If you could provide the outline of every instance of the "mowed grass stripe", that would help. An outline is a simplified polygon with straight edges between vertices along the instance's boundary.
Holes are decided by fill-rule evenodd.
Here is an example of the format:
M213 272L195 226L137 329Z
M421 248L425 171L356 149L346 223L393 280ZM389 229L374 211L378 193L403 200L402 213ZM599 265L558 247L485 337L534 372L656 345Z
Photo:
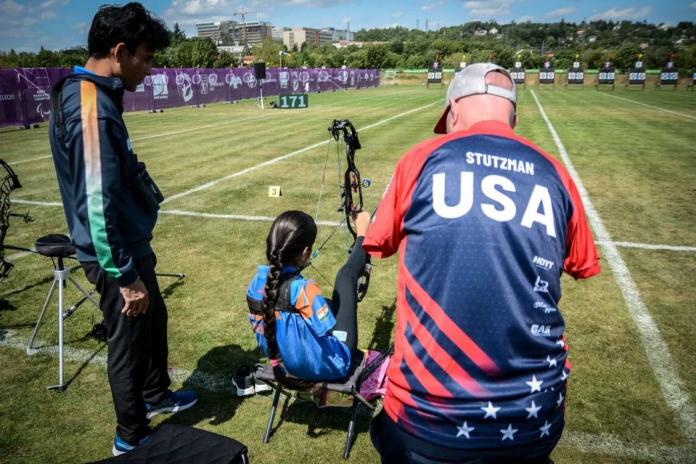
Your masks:
M658 106L657 106L632 99L608 93L599 93L599 95L616 99L632 103L633 104L642 106L651 109L677 116L690 119L692 120L696 120L696 116L689 115L684 113L675 111Z
M629 310L633 316L639 331L645 352L668 404L672 408L682 427L682 432L690 443L696 439L696 412L686 392L682 381L673 362L668 348L648 310L632 277L621 255L616 247L610 244L612 240L593 204L564 146L535 93L531 91L538 108L552 135L567 168L576 185L584 203L590 223L598 239L607 243L602 247L604 258L609 264L616 278Z
M229 128L225 126L214 127L208 130L170 136L168 140L156 140L151 142L135 143L134 147L140 158L148 163L150 172L154 173L162 189L165 193L185 187L191 187L205 181L205 170L212 166L216 169L233 170L250 164L250 159L259 152L258 147L281 153L285 145L280 142L289 140L288 134L292 134L292 140L305 129L309 130L306 116L291 112L279 112L279 116L283 121L276 124L245 119L237 122L241 127ZM16 169L26 185L42 186L42 189L26 189L16 192L18 197L41 200L59 198L50 156L46 155L45 167L36 165L26 166ZM414 99L396 99L391 103L387 97L375 118L392 108L402 108ZM324 125L328 127L334 108L311 110L318 115L328 114L327 121L317 128L316 133L323 134ZM34 144L38 141L43 148L43 152L50 152L45 130L43 134L33 133ZM197 119L183 123L180 130L187 131L186 125L198 123ZM227 110L231 106L217 105L217 109ZM226 110L217 120L230 115ZM244 151L240 153L239 147L244 147ZM196 109L190 109L189 116ZM250 146L249 141L257 144ZM188 116L180 112L181 117ZM167 183L171 179L173 186Z
M177 194L171 195L166 201L171 201L209 188L217 184L238 176L243 175L258 169L262 168L305 152L326 144L330 141L325 140L286 154L236 172L210 181L204 184ZM436 101L418 108L406 111L382 120L378 122L359 128L358 131L364 131L384 124L392 120L427 108L434 105Z
M315 213L325 165L328 161L319 218L341 218L336 212L340 191L339 187L345 168L345 154L342 140L338 143L331 141L328 145L311 150L301 157L290 159L254 172L232 182L216 185L207 191L185 199L177 206L186 210L242 214L275 215L286 209L299 208ZM405 117L393 120L376 130L360 131L360 138L363 148L356 153L356 164L363 177L372 179L372 187L363 189L365 208L371 209L375 207L390 177L396 162L412 145L432 136L432 125L440 110L437 104L429 108L415 112ZM279 185L284 193L282 197L263 201L270 185ZM337 160L341 163L339 168ZM357 118L352 118L357 123Z
M543 94L544 106L565 143L572 148L574 165L581 171L589 192L610 233L617 241L692 245L696 243L696 204L688 186L696 184L696 152L692 149L696 141L696 132L691 130L692 123L685 119L669 116L618 101L608 105L605 98L597 93L565 92L547 92Z

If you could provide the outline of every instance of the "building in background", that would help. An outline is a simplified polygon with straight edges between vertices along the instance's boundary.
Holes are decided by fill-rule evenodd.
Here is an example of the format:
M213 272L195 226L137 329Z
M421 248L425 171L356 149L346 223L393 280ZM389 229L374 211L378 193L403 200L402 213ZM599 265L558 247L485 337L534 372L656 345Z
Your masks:
M270 23L259 21L252 21L244 23L240 23L235 21L217 21L219 22L201 23L196 25L198 37L210 37L216 45L223 45L227 46L238 45L247 45L250 47L261 44L265 38L272 38L272 27Z
M235 38L235 42L241 45L247 45L250 47L261 45L264 40L272 38L272 26L269 22L259 21L251 21L244 23L237 23L233 29L233 35Z
M272 38L274 41L283 42L283 35L285 31L290 31L291 29L292 28L285 27L281 27L273 26L272 29Z
M352 42L354 39L354 33L347 29L326 28L323 30L330 32L332 36L331 42L339 42L343 41L348 42Z
M327 29L322 29L299 27L295 27L291 29L283 31L283 43L289 51L295 48L299 50L306 43L318 46L333 43L333 35L331 31Z
M215 22L212 22L196 24L197 34L198 37L210 37L216 45L226 44L229 39L230 41L230 32L231 28L236 26L237 23L233 21L219 21Z

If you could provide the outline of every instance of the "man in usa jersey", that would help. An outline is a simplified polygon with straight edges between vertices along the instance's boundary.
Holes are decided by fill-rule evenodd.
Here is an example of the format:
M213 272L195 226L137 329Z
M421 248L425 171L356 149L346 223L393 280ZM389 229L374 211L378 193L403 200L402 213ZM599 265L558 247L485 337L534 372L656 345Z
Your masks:
M559 309L561 273L566 272L578 280L600 273L599 258L576 186L561 163L513 131L517 121L515 84L506 70L489 62L467 66L450 82L444 111L434 130L442 135L414 146L399 162L362 247L377 258L399 253L395 350L388 371L389 381L382 413L373 421L372 440L385 463L547 463L563 431L567 381L570 371L564 335L565 323Z

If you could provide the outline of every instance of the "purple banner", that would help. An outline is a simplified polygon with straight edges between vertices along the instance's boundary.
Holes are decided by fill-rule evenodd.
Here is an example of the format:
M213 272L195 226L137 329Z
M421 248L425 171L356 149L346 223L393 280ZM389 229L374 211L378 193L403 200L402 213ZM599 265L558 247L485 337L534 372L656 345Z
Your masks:
M379 69L323 69L267 68L266 79L260 81L255 78L253 68L188 68L176 69L156 68L134 92L126 92L123 103L125 111L139 111L156 110L189 105L193 106L219 102L226 102L259 97L261 93L265 96L288 94L325 92L352 88L356 89L379 86ZM25 126L47 120L50 113L50 91L53 85L70 73L70 69L58 68L16 68L0 70L0 126L11 125Z

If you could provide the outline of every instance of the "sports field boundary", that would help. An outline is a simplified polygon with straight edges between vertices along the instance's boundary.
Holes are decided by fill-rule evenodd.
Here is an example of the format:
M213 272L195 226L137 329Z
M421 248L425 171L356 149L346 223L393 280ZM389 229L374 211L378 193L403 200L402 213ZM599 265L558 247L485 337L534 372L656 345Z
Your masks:
M689 115L660 107L653 105L648 104L631 99L627 98L600 92L599 94L602 95L613 98L643 106L649 108L658 110L667 113L691 119L696 121L696 116Z
M256 222L272 222L276 217L257 215L251 215L224 213L212 213L192 211L176 209L164 209L159 211L159 214L164 215L213 219L237 221ZM656 251L668 251L692 253L696 253L696 246L677 245L665 244L652 244L622 241L617 241L595 240L598 245L606 245L611 244L618 247L631 248ZM23 199L13 199L12 202L19 204L46 207L63 207L62 203L58 202L27 200ZM316 222L319 226L337 227L342 225L342 222L321 220ZM23 252L16 255L26 254Z
M559 446L573 448L585 453L597 453L605 456L661 460L658 462L686 462L695 450L688 446L661 446L623 441L618 437L608 434L594 434L582 432L565 431ZM222 376L214 373L197 370L192 371L180 368L170 367L168 371L173 382L181 383L185 382L215 393L228 393L233 395L235 391L231 376ZM64 345L64 355L65 361L106 367L107 356L104 350L106 344L96 342L94 349L76 348ZM7 348L19 350L26 352L29 339L17 336L13 330L0 331L0 348ZM40 339L35 341L36 350L32 356L45 355L54 358L58 358L58 346ZM73 374L69 369L65 372L68 377Z
M543 108L534 90L530 90L541 115L547 126L561 157L579 192L586 210L588 218L597 238L601 242L605 260L609 265L637 328L648 361L668 406L672 409L681 425L682 432L690 444L696 440L696 412L684 390L683 383L673 362L669 349L640 294L639 290L630 272L593 204L558 134Z
M327 144L334 139L327 139L297 150L249 167L236 172L207 182L191 189L169 196L163 203L167 203L175 200L209 188L227 180L234 178L290 158ZM441 101L439 97L436 101L392 116L372 124L357 129L358 132L368 130L382 125L395 119L423 110L432 106Z

